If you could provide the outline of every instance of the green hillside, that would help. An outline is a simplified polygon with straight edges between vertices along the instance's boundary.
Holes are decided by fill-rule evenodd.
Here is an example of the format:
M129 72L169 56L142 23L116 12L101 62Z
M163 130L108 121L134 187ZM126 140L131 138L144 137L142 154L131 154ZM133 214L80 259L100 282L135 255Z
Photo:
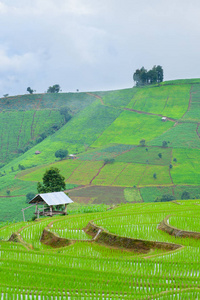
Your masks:
M199 198L200 194L200 115L199 111L200 99L200 79L190 79L164 82L158 86L137 87L121 90L102 92L80 93L36 94L4 98L0 99L0 131L1 135L0 151L1 155L0 182L0 220L22 220L20 209L27 205L25 195L29 192L36 193L37 182L42 180L43 173L50 166L58 167L66 180L66 184L70 197L80 203L102 203L106 204L124 202L152 202L166 194L171 195L176 199L180 199L184 191L188 192L190 198ZM61 161L55 158L55 152L60 149L67 149L70 154L75 154L77 158L72 160L68 159ZM72 119L66 121L62 111L67 109ZM140 144L140 140L145 140L145 145ZM166 117L166 121L162 121L162 117ZM41 153L36 155L36 150Z

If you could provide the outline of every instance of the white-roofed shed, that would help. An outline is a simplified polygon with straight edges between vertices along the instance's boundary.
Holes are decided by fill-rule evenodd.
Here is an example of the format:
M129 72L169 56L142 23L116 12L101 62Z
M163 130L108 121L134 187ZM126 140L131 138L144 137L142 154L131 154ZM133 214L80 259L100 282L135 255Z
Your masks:
M47 193L37 194L34 198L29 201L30 204L36 204L36 209L35 213L39 218L39 215L47 215L51 216L57 214L66 214L67 212L67 205L74 202L63 192L53 192L51 193ZM59 211L57 210L53 211L53 206L57 206L59 205L64 205L64 211ZM43 204L43 212L39 211L38 204ZM49 211L45 211L44 204L48 205L50 208L50 210Z

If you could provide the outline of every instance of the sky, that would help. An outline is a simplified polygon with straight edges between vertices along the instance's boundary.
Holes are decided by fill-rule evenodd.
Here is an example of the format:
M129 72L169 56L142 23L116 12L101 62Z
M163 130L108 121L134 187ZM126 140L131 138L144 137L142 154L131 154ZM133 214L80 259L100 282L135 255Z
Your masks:
M137 68L144 67L149 70L155 65L162 65L164 72L164 80L187 78L200 78L200 0L194 0L74 0L0 0L0 97L6 94L12 95L25 94L28 86L40 93L46 92L49 86L59 84L63 92L88 91L109 90L127 88L134 86L133 74Z

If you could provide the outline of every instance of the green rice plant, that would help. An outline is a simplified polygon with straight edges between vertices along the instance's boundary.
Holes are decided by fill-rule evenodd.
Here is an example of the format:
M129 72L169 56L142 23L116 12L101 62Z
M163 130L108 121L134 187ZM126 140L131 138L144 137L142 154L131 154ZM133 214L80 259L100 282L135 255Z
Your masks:
M138 89L138 90L135 96L132 100L127 107L131 109L157 114L177 119L181 118L186 111L187 110L190 96L190 85L183 85L179 86L164 86L148 88Z
M162 122L160 117L141 114L129 111L123 111L120 115L103 133L91 146L94 147L100 147L109 143L113 143L135 145L139 145L140 139L145 139L147 142L159 136L164 132L173 126L173 122Z

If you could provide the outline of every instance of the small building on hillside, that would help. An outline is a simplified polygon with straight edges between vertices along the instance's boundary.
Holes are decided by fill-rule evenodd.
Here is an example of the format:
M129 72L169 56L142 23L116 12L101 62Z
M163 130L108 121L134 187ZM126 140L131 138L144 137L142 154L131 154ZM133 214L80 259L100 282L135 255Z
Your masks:
M37 155L41 153L41 152L37 150L36 152L35 150L35 155Z
M167 121L167 117L162 117L162 121L164 122Z
M51 216L61 214L67 214L67 205L74 202L63 192L53 192L51 193L45 193L36 195L33 199L28 202L31 204L36 205L35 215L38 217L41 215L44 216ZM64 209L63 210L59 210L53 209L57 207L55 206L63 206ZM42 209L38 207L38 205L43 205Z

